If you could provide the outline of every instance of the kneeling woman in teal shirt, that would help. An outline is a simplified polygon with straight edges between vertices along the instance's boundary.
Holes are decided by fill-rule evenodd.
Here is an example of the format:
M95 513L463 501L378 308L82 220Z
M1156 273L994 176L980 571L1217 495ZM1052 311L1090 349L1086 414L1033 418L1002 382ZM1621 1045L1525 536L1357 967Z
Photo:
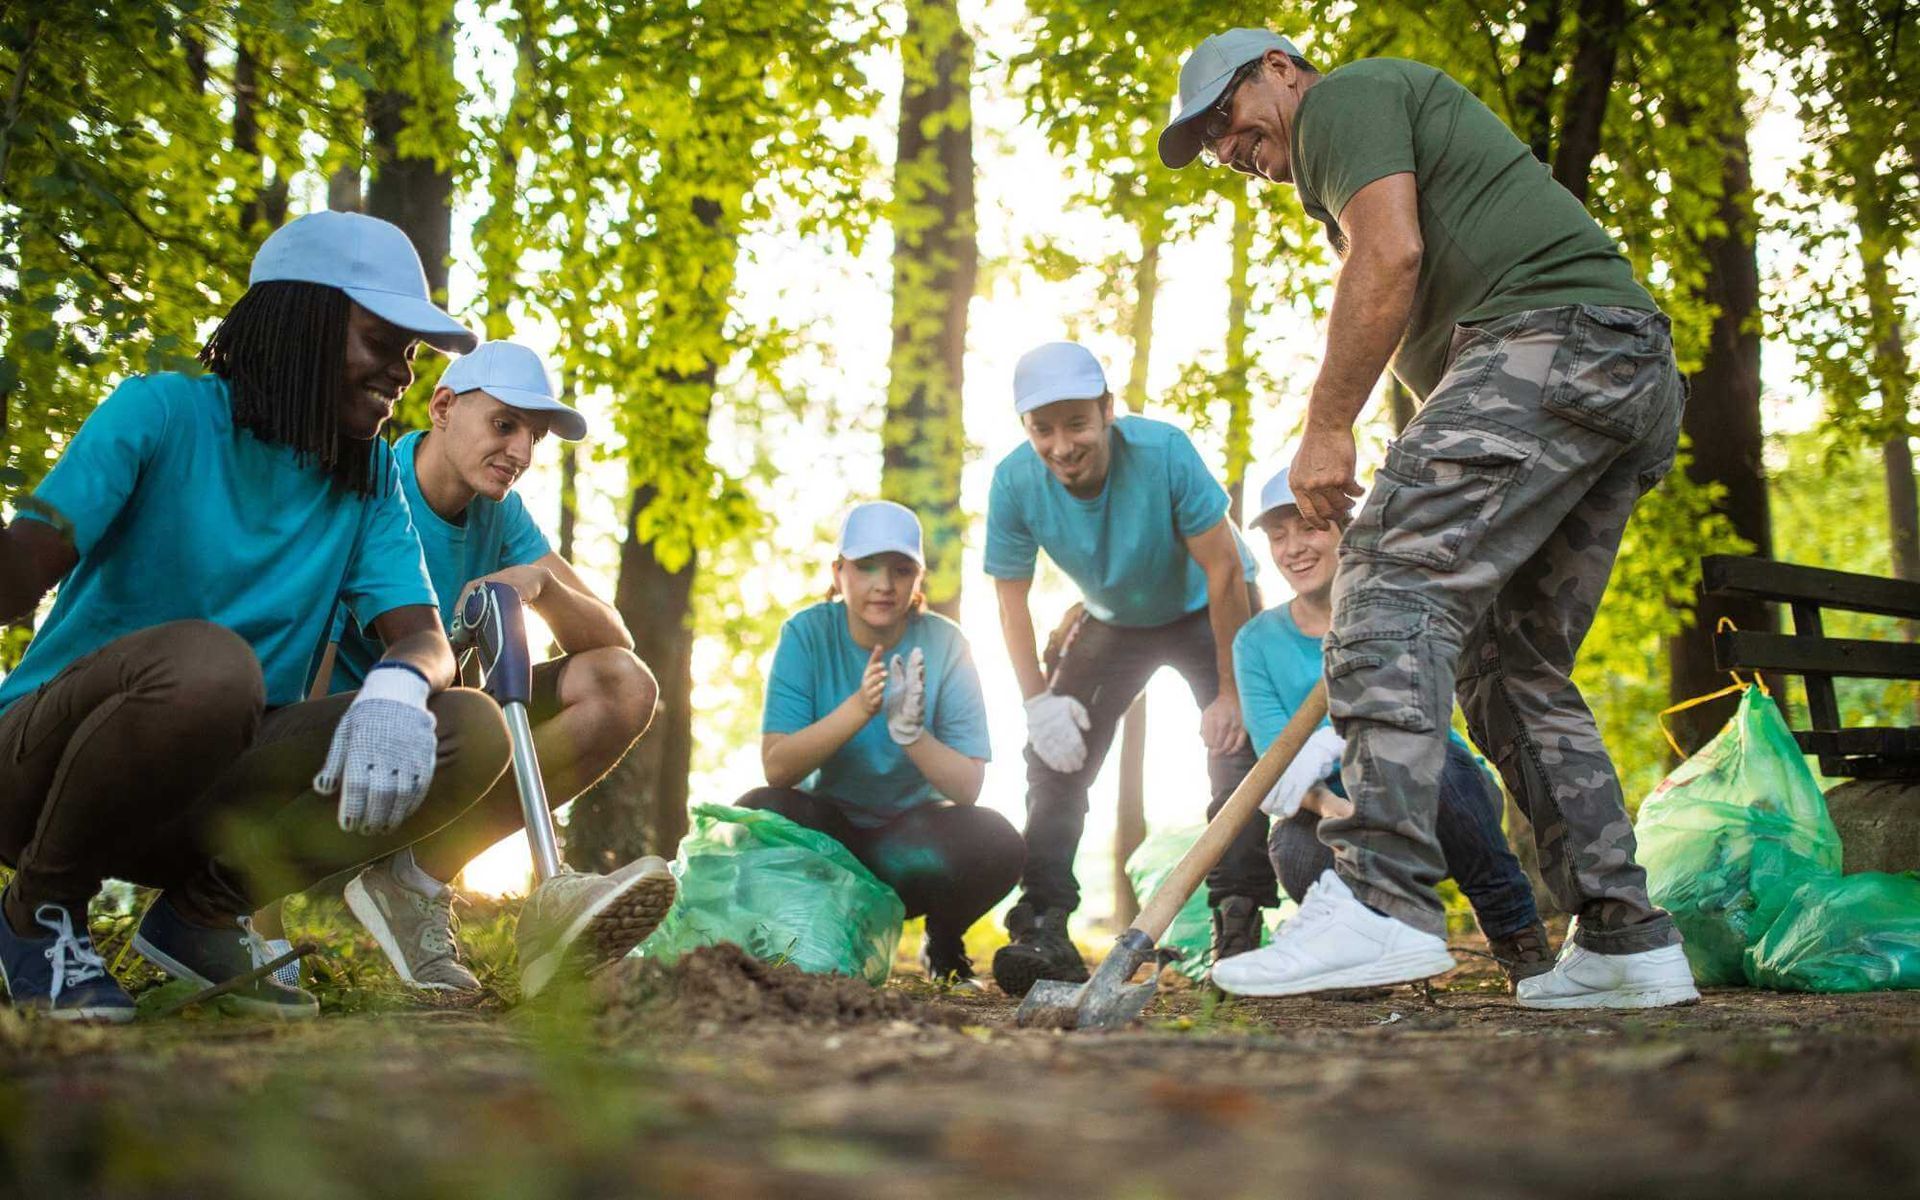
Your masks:
M768 785L742 797L740 807L770 810L835 838L900 895L909 916L926 914L925 961L930 977L971 984L974 974L961 941L966 930L1014 887L1024 866L1024 840L1001 814L976 807L990 753L984 702L968 646L957 624L924 610L919 588L924 574L920 524L911 511L888 501L855 507L843 527L833 568L833 595L793 615L784 625L767 684L761 756Z

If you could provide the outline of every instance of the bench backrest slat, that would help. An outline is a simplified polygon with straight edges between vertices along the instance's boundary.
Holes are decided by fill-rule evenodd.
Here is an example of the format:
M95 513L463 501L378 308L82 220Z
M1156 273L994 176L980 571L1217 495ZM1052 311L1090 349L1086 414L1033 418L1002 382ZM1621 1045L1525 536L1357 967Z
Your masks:
M1703 590L1712 595L1737 596L1777 602L1814 604L1827 609L1869 613L1920 620L1920 583L1870 576L1741 556L1715 555L1701 559Z

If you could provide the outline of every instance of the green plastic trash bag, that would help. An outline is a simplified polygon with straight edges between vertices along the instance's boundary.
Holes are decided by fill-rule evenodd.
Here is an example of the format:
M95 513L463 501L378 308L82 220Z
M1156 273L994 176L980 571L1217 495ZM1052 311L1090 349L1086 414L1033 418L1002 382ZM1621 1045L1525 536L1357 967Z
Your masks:
M1703 984L1745 984L1744 953L1763 934L1797 887L1811 879L1839 875L1842 848L1818 787L1774 702L1756 688L1747 688L1734 718L1714 739L1674 770L1642 804L1635 827L1639 861L1646 871L1651 899L1672 913L1684 937L1686 953L1696 980Z
M681 842L672 870L678 882L678 894L665 920L640 947L640 954L670 962L694 948L730 941L762 961L790 962L810 973L835 973L863 978L876 986L887 982L905 914L901 899L836 840L772 812L703 804L692 807L693 829Z
M1858 873L1834 879L1824 878L1808 881L1793 892L1775 921L1746 953L1747 974L1753 985L1777 989L1828 992L1855 992L1881 989L1920 988L1920 879L1911 874Z
M1212 924L1206 889L1203 884L1187 900L1157 944L1181 950L1182 956L1173 966L1179 973L1194 981L1202 980L1211 966ZM1203 825L1154 833L1146 838L1127 859L1125 870L1136 896L1143 905L1205 829ZM1263 922L1261 937L1262 945L1271 938Z

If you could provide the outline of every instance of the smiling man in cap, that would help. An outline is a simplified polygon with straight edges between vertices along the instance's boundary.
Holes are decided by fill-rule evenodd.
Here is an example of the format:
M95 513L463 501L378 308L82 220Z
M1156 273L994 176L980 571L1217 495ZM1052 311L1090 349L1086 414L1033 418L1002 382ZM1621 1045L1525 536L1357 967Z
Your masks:
M1302 522L1315 529L1345 516L1359 494L1353 426L1387 365L1424 405L1391 448L1366 500L1342 538L1325 649L1330 711L1345 741L1342 775L1354 812L1319 826L1338 862L1258 962L1217 977L1275 995L1414 980L1452 967L1436 885L1447 870L1434 819L1454 690L1474 735L1536 827L1544 878L1579 929L1553 970L1519 982L1520 1004L1548 1008L1663 1006L1697 999L1672 918L1649 901L1616 771L1570 676L1635 502L1673 465L1684 395L1666 322L1615 243L1486 106L1439 69L1398 59L1360 60L1321 76L1289 40L1263 29L1235 29L1205 39L1181 66L1177 114L1159 138L1163 163L1179 169L1201 155L1272 183L1292 183L1341 256L1326 345L1289 481Z
M596 596L550 544L513 490L548 433L577 442L588 432L582 415L556 398L549 373L537 352L509 341L489 341L452 363L442 375L428 406L429 428L404 435L394 446L399 489L409 505L446 626L466 592L484 580L507 582L550 629L564 656L534 666L531 710L537 754L550 803L562 806L607 774L652 722L658 691L654 678L633 652L631 635L616 610ZM363 870L346 888L345 899L408 984L428 990L476 991L481 985L462 961L453 935L450 880L474 857L525 826L516 784L510 772L458 820ZM603 958L621 955L656 926L674 897L673 878L661 858L645 857L609 875L563 873L529 896L518 925L523 993L533 994L545 986L571 947L591 948ZM335 693L354 691L378 661L378 641L343 611L335 622L336 652L329 686Z
M481 692L452 687L455 666L388 447L375 436L412 380L411 353L420 340L451 351L472 348L474 336L430 301L420 259L397 226L358 214L326 212L300 217L269 237L254 258L250 284L201 350L207 374L130 377L93 412L0 536L0 621L24 620L57 582L59 597L20 663L0 684L0 859L16 870L0 905L0 965L14 1004L66 1019L129 1020L133 1008L88 938L87 904L107 876L161 889L132 938L133 948L169 974L205 987L251 971L262 947L247 915L263 903L395 850L455 818L494 784L510 761L506 728L496 705ZM380 639L356 693L310 704L300 700L337 604ZM283 1018L313 1015L313 996L263 979L233 992L230 1003Z
M1084 982L1088 972L1066 929L1080 896L1072 864L1089 808L1089 792L1122 717L1160 666L1171 666L1183 676L1202 712L1200 733L1208 751L1209 816L1253 766L1234 685L1231 644L1257 605L1254 561L1228 519L1229 498L1186 436L1171 424L1136 416L1116 417L1103 370L1091 351L1073 342L1037 346L1019 359L1014 376L1015 408L1029 439L997 465L989 494L985 570L995 581L1005 642L1025 700L1028 728L1027 856L1021 899L1006 916L1012 942L994 957L993 974L1004 991L1023 995L1038 979ZM1263 848L1267 822L1252 821L1208 875L1216 958L1258 946L1260 908L1277 904L1276 885ZM1028 599L1038 554L1043 550L1080 588L1083 600L1042 663Z

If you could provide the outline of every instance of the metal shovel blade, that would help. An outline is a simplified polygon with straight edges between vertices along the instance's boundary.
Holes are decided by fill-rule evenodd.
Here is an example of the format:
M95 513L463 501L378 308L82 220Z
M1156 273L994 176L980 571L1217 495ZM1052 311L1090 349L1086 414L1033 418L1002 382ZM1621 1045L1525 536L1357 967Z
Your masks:
M1128 982L1142 964L1159 961L1152 940L1136 929L1129 929L1118 938L1112 950L1087 982L1079 985L1057 981L1039 981L1027 994L1015 1015L1016 1026L1089 1030L1122 1028L1137 1019L1157 992L1157 974L1139 985Z

